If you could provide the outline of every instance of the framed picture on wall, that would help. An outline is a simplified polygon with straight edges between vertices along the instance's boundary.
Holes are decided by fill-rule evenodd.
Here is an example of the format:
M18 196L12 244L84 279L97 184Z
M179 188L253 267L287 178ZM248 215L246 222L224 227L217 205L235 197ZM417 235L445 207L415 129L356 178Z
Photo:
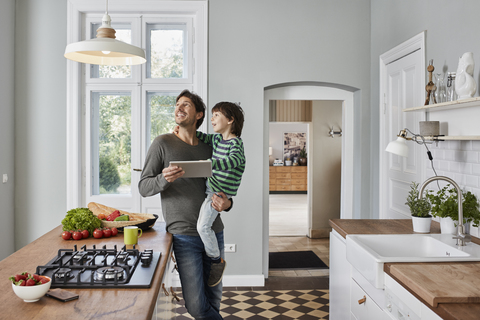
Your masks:
M306 145L306 133L302 132L288 132L284 133L283 146L283 158L284 162L288 157L292 162L295 157L299 157L300 152Z

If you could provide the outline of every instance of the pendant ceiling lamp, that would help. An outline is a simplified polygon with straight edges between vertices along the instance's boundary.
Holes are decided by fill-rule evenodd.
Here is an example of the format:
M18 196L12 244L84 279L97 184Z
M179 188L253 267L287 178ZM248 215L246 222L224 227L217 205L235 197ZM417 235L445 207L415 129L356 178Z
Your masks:
M108 13L108 0L106 2L106 11L102 19L102 23L101 27L97 29L97 33L96 38L73 43L67 45L64 56L68 59L79 62L100 65L136 65L146 63L145 52L143 49L115 39L116 30L111 27L111 19Z

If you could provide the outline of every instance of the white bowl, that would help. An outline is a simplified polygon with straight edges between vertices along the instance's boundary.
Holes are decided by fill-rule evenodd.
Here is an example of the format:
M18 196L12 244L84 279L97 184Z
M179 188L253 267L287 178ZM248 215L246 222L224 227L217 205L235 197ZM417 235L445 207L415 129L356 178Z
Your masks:
M12 285L13 290L18 297L22 299L26 302L35 302L45 295L50 288L51 284L51 278L47 277L50 281L44 284L37 285L33 286L16 286L13 282Z

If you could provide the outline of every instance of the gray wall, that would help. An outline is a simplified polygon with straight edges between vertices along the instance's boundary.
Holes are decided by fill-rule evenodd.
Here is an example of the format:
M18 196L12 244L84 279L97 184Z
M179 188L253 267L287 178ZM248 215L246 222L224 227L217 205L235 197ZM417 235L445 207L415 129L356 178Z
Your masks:
M313 138L311 141L312 149L309 158L314 160L314 165L310 165L308 169L312 171L312 192L311 203L312 211L310 235L312 238L328 237L330 232L329 219L340 219L341 179L342 139L337 136L334 139L327 135L332 125L337 132L341 128L342 120L342 101L313 101L312 110L312 122Z
M210 0L209 8L209 107L221 100L240 101L246 113L244 136L247 159L247 168L233 211L222 215L226 225L226 243L237 243L237 253L227 255L229 262L228 274L243 275L262 274L262 185L257 178L263 176L263 143L264 125L269 120L264 118L263 93L265 87L277 84L307 81L336 83L360 89L357 114L362 153L357 174L361 175L363 199L369 199L370 111L370 1L330 0L321 1L315 0ZM9 130L15 134L15 248L18 249L59 224L65 214L66 160L65 118L66 88L65 82L66 64L63 54L66 43L66 1L50 0L17 0L15 43L15 127ZM362 211L369 215L369 200L362 203ZM8 25L2 19L2 26ZM6 206L12 212L13 206Z
M7 183L0 183L0 218L2 221L0 224L0 260L14 252L14 150L14 87L14 80L15 76L13 63L14 57L14 34L15 12L15 0L6 0L2 2L0 13L0 42L2 45L0 49L0 95L1 99L0 104L0 178L2 182L3 174L7 174L9 179Z
M362 91L361 114L369 114L370 4L368 0L359 1L339 0L320 1L314 0L247 0L243 1L225 0L211 0L209 7L209 104L224 100L240 101L246 113L244 138L247 160L246 171L232 212L222 215L226 226L225 243L237 243L238 252L226 255L229 262L228 274L262 274L262 194L263 186L257 179L263 175L263 148L269 147L259 143L264 132L263 127L269 120L264 118L263 93L265 87L276 84L300 81L314 81L336 83L358 88ZM362 116L362 145L368 157L370 118ZM364 180L366 194L370 188L368 172Z
M17 9L15 20L15 145L15 246L17 250L60 224L66 212L66 62L63 56L66 44L67 2L55 0L16 0Z
M476 0L460 0L456 1L442 0L405 0L401 1L389 0L371 0L372 29L371 38L371 118L372 124L379 124L379 56L385 52L414 36L426 30L426 61L434 59L435 70L456 71L458 64L458 58L465 52L470 51L474 53L474 58L477 62L473 77L477 80L477 97L480 77L480 70L478 62L480 58L480 42L476 41L480 26L478 15L480 11L480 2ZM378 214L379 162L379 127L375 125L372 128L371 138L372 152L371 156L372 162L371 170L373 187L372 198L372 210Z

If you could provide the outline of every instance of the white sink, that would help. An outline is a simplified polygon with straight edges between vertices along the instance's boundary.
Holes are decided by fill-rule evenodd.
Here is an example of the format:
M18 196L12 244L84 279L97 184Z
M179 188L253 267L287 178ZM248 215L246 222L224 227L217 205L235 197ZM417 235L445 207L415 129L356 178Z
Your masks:
M369 282L377 288L383 289L384 283L384 276L383 267L385 262L417 262L470 261L480 261L480 246L470 242L465 246L462 247L456 246L456 240L452 239L452 235L442 234L386 234L382 235L347 235L346 240L346 251L347 259L353 267L359 271Z

